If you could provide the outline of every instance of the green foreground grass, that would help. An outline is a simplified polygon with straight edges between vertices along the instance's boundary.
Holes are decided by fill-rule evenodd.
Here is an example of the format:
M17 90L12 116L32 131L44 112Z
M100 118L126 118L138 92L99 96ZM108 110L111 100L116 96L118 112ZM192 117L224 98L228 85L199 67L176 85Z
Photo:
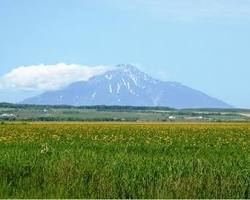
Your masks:
M41 123L17 124L0 124L0 198L250 198L250 124L139 124L71 123Z

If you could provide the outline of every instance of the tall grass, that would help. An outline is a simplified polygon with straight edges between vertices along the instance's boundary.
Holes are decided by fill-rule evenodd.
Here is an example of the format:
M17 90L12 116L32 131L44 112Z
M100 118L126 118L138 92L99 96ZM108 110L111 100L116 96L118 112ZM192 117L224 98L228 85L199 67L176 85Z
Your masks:
M93 124L42 123L38 124L0 124L0 198L250 198L250 124L196 124L191 125L171 124L166 125L154 124L148 125L144 124Z

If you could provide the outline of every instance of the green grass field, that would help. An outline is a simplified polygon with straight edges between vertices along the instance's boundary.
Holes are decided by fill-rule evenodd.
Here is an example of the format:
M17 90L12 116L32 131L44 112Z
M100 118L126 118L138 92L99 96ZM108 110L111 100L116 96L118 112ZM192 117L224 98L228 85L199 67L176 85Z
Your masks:
M171 124L105 123L1 123L0 128L0 198L250 198L250 124L244 123L204 124Z

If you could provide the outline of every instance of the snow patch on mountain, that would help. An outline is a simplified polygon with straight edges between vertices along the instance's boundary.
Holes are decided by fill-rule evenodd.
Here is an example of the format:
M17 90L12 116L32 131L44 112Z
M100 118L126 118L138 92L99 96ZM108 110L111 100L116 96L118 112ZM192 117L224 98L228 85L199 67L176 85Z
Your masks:
M120 85L120 83L118 83L117 86L117 93L119 93L121 88Z
M109 92L112 93L113 92L112 87L113 86L109 85Z

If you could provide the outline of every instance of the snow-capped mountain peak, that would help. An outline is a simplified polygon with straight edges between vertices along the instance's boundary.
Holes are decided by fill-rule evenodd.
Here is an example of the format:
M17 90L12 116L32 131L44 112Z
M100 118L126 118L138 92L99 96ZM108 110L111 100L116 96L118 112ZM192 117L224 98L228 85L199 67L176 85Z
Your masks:
M146 73L142 72L134 66L130 64L120 64L122 65L117 65L114 70L109 71L104 74L93 78L94 79L98 79L98 78L102 79L104 76L107 80L111 81L116 82L118 81L120 85L124 85L129 89L130 86L135 85L135 86L145 88L146 82L156 83L158 81L152 78L148 75Z

